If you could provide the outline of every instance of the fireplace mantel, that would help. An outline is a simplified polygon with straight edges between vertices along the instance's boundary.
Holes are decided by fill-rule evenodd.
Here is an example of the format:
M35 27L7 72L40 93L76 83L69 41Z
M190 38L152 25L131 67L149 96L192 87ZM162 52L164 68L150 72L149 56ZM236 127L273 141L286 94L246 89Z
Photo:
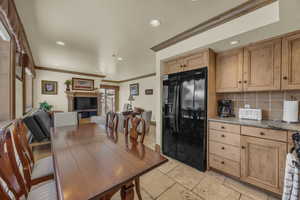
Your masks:
M90 92L74 91L66 91L65 94L66 92L67 96L76 97L96 97L100 96L100 93L98 92Z
M97 114L100 115L101 111L101 93L100 93L97 91L90 92L86 91L68 91L64 92L66 93L68 101L68 111L70 112L74 111L74 98L77 97L96 97L97 99Z

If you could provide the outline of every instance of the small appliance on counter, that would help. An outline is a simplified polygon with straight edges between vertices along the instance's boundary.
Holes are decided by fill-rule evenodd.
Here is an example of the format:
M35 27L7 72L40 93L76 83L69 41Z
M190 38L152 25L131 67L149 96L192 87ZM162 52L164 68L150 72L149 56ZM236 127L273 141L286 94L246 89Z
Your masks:
M219 100L218 103L218 116L221 117L234 117L233 110L233 105L232 100Z
M283 121L290 123L294 123L299 121L299 102L297 101L284 101L283 110Z
M240 108L239 111L239 118L242 119L259 120L259 121L262 120L262 110L260 109L243 108Z

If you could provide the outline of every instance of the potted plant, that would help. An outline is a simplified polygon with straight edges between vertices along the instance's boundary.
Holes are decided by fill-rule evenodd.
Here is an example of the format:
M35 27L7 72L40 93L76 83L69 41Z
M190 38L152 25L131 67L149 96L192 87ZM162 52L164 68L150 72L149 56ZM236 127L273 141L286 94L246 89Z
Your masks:
M41 102L40 105L40 109L44 110L45 111L50 112L53 106L48 104L45 100L44 102Z
M70 80L66 80L65 83L66 87L66 91L70 91L70 86L72 83L72 81Z

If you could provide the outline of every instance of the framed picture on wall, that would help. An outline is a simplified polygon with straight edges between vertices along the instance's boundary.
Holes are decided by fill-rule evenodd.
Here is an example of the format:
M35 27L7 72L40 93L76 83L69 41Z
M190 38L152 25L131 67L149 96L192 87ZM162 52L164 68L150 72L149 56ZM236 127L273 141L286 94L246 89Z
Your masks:
M138 96L139 94L139 84L137 83L133 84L130 84L130 96Z
M42 80L41 85L42 94L49 95L57 95L58 87L57 81L52 81Z
M94 89L94 80L92 79L88 79L76 78L72 78L72 90L78 90L93 91Z

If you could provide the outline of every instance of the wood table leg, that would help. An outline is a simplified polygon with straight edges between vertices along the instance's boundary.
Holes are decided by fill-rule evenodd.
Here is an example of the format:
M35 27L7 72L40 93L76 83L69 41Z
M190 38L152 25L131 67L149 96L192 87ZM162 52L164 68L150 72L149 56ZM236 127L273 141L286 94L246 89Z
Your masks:
M125 184L127 185L122 186L121 191L121 199L124 200L134 200L134 185L131 181L130 183Z
M138 199L141 200L142 200L141 192L140 187L140 178L139 177L135 179L135 184L136 192L138 196Z

